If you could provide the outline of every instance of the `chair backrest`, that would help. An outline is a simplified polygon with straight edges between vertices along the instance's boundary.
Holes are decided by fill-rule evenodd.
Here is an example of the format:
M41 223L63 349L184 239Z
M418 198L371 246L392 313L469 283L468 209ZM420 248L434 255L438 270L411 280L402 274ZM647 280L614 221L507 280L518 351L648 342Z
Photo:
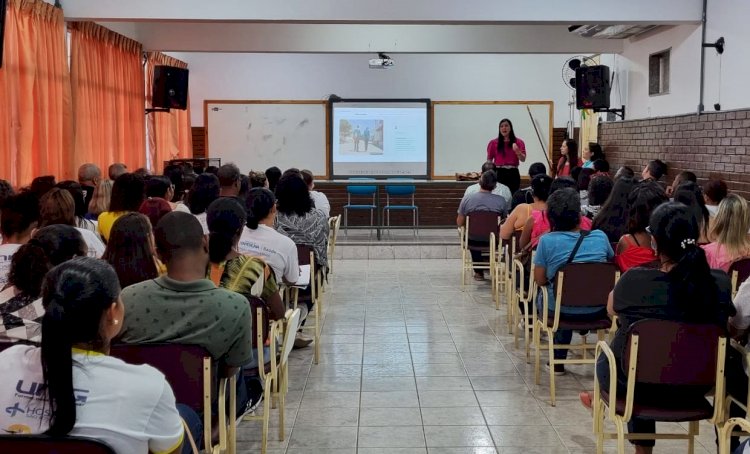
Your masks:
M284 337L280 357L279 366L282 367L287 363L289 355L293 347L298 326L300 322L300 309L295 309L286 318L285 322Z
M416 190L416 185L386 185L385 190L388 196L411 196L415 194ZM388 178L387 181L412 181L412 179L408 178Z
M609 294L614 287L618 272L615 264L607 262L600 263L571 263L560 269L556 277L555 289L560 295L560 306L566 306L591 307L606 306Z
M490 233L498 234L499 230L498 222L500 218L500 214L495 212L481 211L477 211L468 214L467 218L468 240L489 241L489 237Z
M638 356L636 366L636 382L669 385L699 385L713 386L716 381L716 374L719 339L726 334L721 327L710 324L696 324L672 321L646 319L634 323L630 328L623 358L623 368L627 374L631 351L631 340L634 335L638 335Z
M250 305L253 318L252 329L252 344L253 348L257 348L260 342L260 345L262 347L270 332L270 311L266 303L261 299L257 297L246 296ZM260 341L258 338L258 327L257 320L262 320L262 336Z
M729 268L729 274L732 279L733 288L736 290L740 285L750 277L750 258L746 258L735 261L731 264Z
M201 346L164 343L154 343L152 344L116 344L111 346L110 355L131 364L146 364L150 365L163 373L174 392L176 401L202 412L204 400L204 359L210 359L210 354Z
M116 454L113 448L102 441L86 437L71 436L61 437L52 437L44 435L25 435L4 434L0 436L0 452L5 453L46 454Z
M347 185L347 191L348 195L365 196L373 196L377 190L377 185ZM349 178L350 181L375 181L375 178Z

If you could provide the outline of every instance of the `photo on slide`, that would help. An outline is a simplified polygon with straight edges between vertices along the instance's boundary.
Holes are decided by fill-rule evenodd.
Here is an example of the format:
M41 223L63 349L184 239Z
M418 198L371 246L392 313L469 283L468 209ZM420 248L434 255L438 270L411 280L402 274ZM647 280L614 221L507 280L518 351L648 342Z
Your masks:
M383 155L383 120L376 120L370 119L364 120L356 119L341 119L339 125L339 154L344 155L355 155L360 154L379 155Z

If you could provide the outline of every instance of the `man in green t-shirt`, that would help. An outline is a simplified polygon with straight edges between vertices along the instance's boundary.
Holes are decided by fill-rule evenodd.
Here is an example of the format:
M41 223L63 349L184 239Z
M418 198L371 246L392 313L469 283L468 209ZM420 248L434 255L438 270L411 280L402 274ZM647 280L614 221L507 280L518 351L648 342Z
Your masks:
M158 278L132 285L123 289L121 297L126 309L120 340L125 343L157 343L162 342L197 345L206 349L220 368L239 368L250 363L253 357L251 324L252 320L250 308L245 297L237 293L218 287L210 280L206 278L209 261L208 244L199 221L191 214L173 211L164 216L154 230L157 253L167 267L167 274ZM259 403L262 390L259 383L251 381L243 382L241 372L238 378L238 413L245 413Z

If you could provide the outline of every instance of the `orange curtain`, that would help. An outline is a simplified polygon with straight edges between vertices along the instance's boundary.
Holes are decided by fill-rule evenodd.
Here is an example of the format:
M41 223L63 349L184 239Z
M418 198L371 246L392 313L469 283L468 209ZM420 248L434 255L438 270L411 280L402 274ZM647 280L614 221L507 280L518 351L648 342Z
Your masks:
M66 34L62 10L40 0L9 0L5 28L3 65L0 71L0 177L18 186L28 184L35 176L44 175L71 176L72 122L71 97L65 38Z
M71 81L74 115L75 167L88 162L97 164L103 169L113 162L123 162L132 170L146 166L145 142L144 87L144 72L142 64L142 47L139 43L91 22L73 22L68 25L71 32Z
M171 109L170 112L154 112L149 114L146 119L148 147L147 159L149 168L161 174L164 161L173 159L192 158L192 140L189 101L188 108L184 110ZM164 65L182 68L188 68L186 63L174 58L158 52L148 52L146 67L146 103L148 107L152 106L153 79L154 69L156 65Z

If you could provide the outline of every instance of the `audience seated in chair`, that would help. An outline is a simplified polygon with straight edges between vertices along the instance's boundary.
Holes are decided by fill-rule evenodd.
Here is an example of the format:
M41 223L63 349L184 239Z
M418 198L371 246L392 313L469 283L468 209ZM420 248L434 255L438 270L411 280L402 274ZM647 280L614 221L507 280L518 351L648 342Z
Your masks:
M582 200L582 214L586 217L593 220L598 213L602 206L606 201L612 191L613 185L613 181L608 175L600 174L594 174L590 181L587 192L587 203L585 206Z
M530 247L535 248L539 242L539 238L544 234L550 231L550 223L545 210L532 211L532 212L523 229L520 239L519 246L522 248ZM577 184L571 177L558 177L553 182L550 187L549 197L558 190L566 188L571 188L577 191ZM580 200L579 207L580 225L583 230L591 230L592 223L590 219L580 215Z
M277 213L276 222L278 231L293 240L295 244L304 244L312 247L315 254L316 266L322 269L326 268L328 263L327 252L329 228L328 219L321 211L314 209L308 188L299 172L287 171L278 181L275 192L277 199Z
M654 239L660 263L658 268L635 267L631 269L619 279L609 299L608 310L611 315L617 315L620 325L611 345L616 361L618 381L618 395L624 395L627 376L622 368L622 358L629 329L635 322L645 319L669 320L692 323L707 323L726 328L728 316L735 314L731 302L730 283L726 273L710 270L703 251L697 244L700 231L700 223L694 210L678 202L671 202L660 205L652 214L649 227ZM667 387L656 384L643 385L637 384L636 399L646 399L667 404L675 404L685 399L702 397L710 389L682 389L673 386ZM630 433L655 433L655 422L634 417L627 426ZM606 357L602 355L598 360L596 373L601 386L606 393L609 384L609 368ZM632 442L636 447L636 454L650 454L655 444L653 440L637 440ZM581 398L584 405L590 406L591 395L583 392Z
M281 171L277 166L272 166L265 171L266 180L267 184L267 188L274 192L275 192L276 186L282 175Z
M542 211L546 210L546 203L553 180L549 175L541 174L534 177L531 181L530 192L531 202L518 204L503 223L500 228L500 237L504 240L510 240L514 233L522 231L528 219L530 218L533 211Z
M663 176L667 174L667 165L662 161L658 159L649 161L642 171L641 175L644 180L651 180L659 182Z
M219 180L220 190L220 197L236 197L239 195L241 184L241 173L238 167L234 163L229 163L221 166L217 172L217 176Z
M688 171L682 171L675 177L671 185L666 188L666 193L669 197L673 196L676 190L682 183L689 182L697 183L697 177L694 172Z
M166 342L197 345L206 349L220 368L237 369L251 362L253 358L250 324L252 320L250 308L242 295L216 286L206 275L209 267L209 253L208 242L197 219L192 215L180 212L172 212L162 218L154 232L157 253L167 268L167 274L158 278L135 284L123 289L122 298L126 311L120 341L128 344ZM260 400L259 390L251 386L247 387L239 375L237 390L237 412L242 415Z
M183 211L189 213L189 209L185 204L174 201L176 196L176 185L171 181L169 177L160 175L155 175L147 177L145 184L146 198L151 199L155 198L165 200L169 205L171 211ZM181 182L181 174L179 177Z
M615 261L621 272L625 272L629 269L638 266L653 265L658 258L652 246L652 237L647 231L652 212L660 205L668 200L666 194L658 184L650 180L644 180L635 186L629 197L628 203L629 207L629 214L627 224L627 234L623 235L617 245Z
M97 226L96 232L98 235L98 216L102 213L108 210L111 199L113 182L110 180L102 180L97 184L96 188L92 189L92 194L89 194L90 200L88 203L87 208L86 218L94 222Z
M206 210L209 205L220 196L220 187L218 177L210 173L203 173L197 177L193 186L188 195L187 205L191 212L198 220L203 230L204 234L209 234L206 219Z
M701 186L689 181L681 184L675 191L674 196L674 201L682 203L695 212L695 216L699 220L700 236L698 240L699 245L707 244L714 240L710 236L712 224L712 220L706 207Z
M41 298L42 284L45 275L52 267L78 256L86 256L87 246L79 231L71 226L57 224L38 229L30 240L16 251L11 261L7 287L0 292L0 342L21 342L38 344L41 340L41 320L44 314Z
M104 441L120 454L156 452L171 453L180 452L184 431L172 389L160 372L147 365L134 366L108 355L111 340L120 332L125 309L119 297L120 289L115 272L106 262L88 257L78 257L55 267L45 277L42 303L46 311L42 320L42 346L17 345L0 352L0 383L18 383L18 386L4 386L0 393L0 403L3 408L14 410L0 413L0 429L7 433L44 433L55 436L76 435L92 437Z
M100 168L94 164L90 163L85 163L78 168L78 181L84 193L86 206L89 206L96 188L102 180L102 174ZM105 208L104 212L109 208Z
M29 192L25 192L8 197L3 204L0 217L0 230L2 234L2 243L0 243L0 288L4 288L7 283L9 271L13 254L24 244L28 242L31 237L33 230L37 228L40 215L38 200L35 195Z
M127 173L118 177L113 183L111 200L108 210L100 214L98 218L98 232L106 243L109 239L109 237L112 226L119 217L128 212L137 212L145 199L145 181L143 177L133 173Z
M166 269L156 256L153 230L148 218L139 213L127 213L115 221L110 234L110 239L102 258L113 266L117 274L121 287L125 288L131 285L156 278L165 273Z
M315 190L314 176L310 170L303 170L300 172L305 184L309 187L310 196L313 201L315 208L323 212L326 217L330 217L330 203L327 197L324 193Z
M105 246L97 234L84 228L78 227L75 215L75 202L71 194L66 190L57 188L53 188L44 195L39 202L40 208L40 219L38 225L41 228L46 226L59 224L72 226L79 231L87 245L89 255L95 258L100 258L104 252Z
M512 197L510 190L507 186L498 181L497 180L495 188L490 192L501 197L506 201L506 204L510 204ZM467 187L462 198L466 198L468 195L480 192L481 184L478 182ZM496 173L496 167L494 163L490 162L485 162L482 166L480 176L487 171L492 171Z
M58 183L55 187L68 191L74 200L75 207L74 211L75 217L75 227L86 229L92 232L98 236L96 223L92 220L85 218L88 212L88 208L81 185L73 180L67 180Z
M502 217L506 217L508 204L504 198L493 193L497 183L497 178L494 170L487 170L481 175L479 183L479 192L465 194L459 205L456 223L460 227L465 226L467 217L474 212L488 212L497 213ZM482 262L482 251L471 249L472 262ZM469 238L469 245L476 246L487 246L489 242L480 241ZM480 269L475 268L474 273L475 280L484 280L484 271Z
M750 226L750 211L747 201L741 196L734 194L728 194L719 204L718 211L714 218L711 235L715 241L703 247L710 267L728 272L732 263L738 260L750 257L750 237L748 233Z
M603 231L607 236L610 242L616 244L627 231L627 224L629 217L629 197L634 187L635 183L632 177L623 177L614 179L614 184L609 196L600 209L592 221L592 229L597 229Z
M514 210L516 206L523 203L530 204L534 202L532 195L532 188L530 184L529 187L517 190L513 195L511 201L511 210ZM528 171L529 181L533 181L534 177L538 175L543 175L547 174L546 166L540 162L531 164Z
M568 263L592 263L609 261L613 256L613 251L605 234L599 230L590 231L581 229L580 203L577 191L572 188L565 188L556 191L549 196L547 203L547 215L551 228L550 232L541 236L534 259L534 278L537 285L547 287L550 312L554 318L554 278L559 269ZM605 310L593 307L569 308L563 306L559 309L566 318L584 321L601 319ZM559 329L555 334L555 343L570 344L573 334L571 330ZM556 349L554 353L556 359L565 359L568 353L566 349ZM565 373L564 365L555 365L555 374L560 375ZM538 310L542 312L542 300L540 292L536 302Z
M716 216L718 211L718 206L723 199L727 196L728 192L727 184L723 180L711 178L704 186L703 191L704 199L706 207L709 212L709 214L712 218Z
M276 199L272 192L266 188L258 187L251 189L245 207L247 215L247 227L243 230L238 247L240 253L262 257L273 270L277 282L284 282L288 284L294 284L299 278L300 271L295 243L288 237L275 230L274 226L277 214Z

